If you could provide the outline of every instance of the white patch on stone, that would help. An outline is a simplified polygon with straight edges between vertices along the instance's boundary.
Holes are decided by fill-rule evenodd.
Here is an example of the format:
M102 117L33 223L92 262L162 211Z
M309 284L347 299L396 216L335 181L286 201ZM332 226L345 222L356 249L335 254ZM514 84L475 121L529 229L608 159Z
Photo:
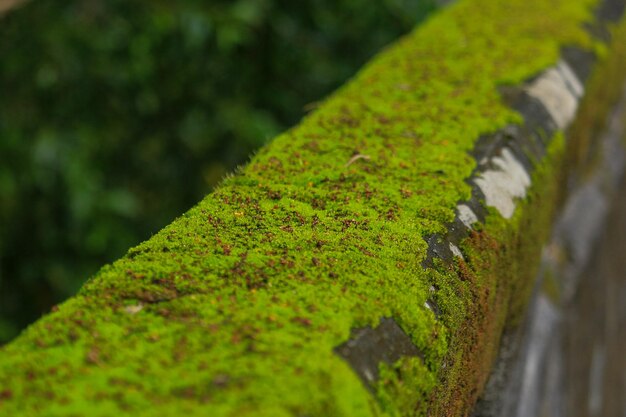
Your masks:
M497 168L482 173L474 181L481 190L485 196L486 204L497 209L503 217L508 219L512 217L515 209L515 198L522 198L526 196L526 190L530 185L530 177L522 165L508 148L503 148L501 156L492 157L491 163Z
M584 93L584 87L576 75L571 68L565 61L561 60L557 65L557 68L561 74L565 82L569 88L572 93L578 98L582 97Z
M424 305L426 308L432 311L433 311L431 307L428 302L425 302Z
M459 258L464 259L463 255L460 249L455 245L451 242L449 243L449 247L454 256Z
M571 123L575 115L578 105L578 99L570 90L564 77L557 67L553 67L546 70L542 75L526 88L527 93L541 101L557 125L559 129L563 130Z
M468 228L472 229L472 224L478 222L478 219L476 215L469 206L463 204L457 205L458 216L461 222Z

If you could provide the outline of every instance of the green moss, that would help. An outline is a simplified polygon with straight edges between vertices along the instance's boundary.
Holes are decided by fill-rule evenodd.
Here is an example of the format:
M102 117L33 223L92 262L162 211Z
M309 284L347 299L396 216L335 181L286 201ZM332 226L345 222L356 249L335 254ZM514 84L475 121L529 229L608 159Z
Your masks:
M384 410L389 410L389 416L401 416L409 414L418 415L425 415L428 411L428 394L436 388L437 381L436 377L426 368L420 358L408 357L400 360L392 366L382 364L380 370L380 378L377 395L381 406ZM422 378L415 378L418 374Z
M34 325L0 352L0 415L93 416L124 415L301 416L465 415L485 380L504 323L525 301L516 291L526 292L539 251L537 241L546 235L564 140L554 140L549 156L534 175L538 185L510 222L493 213L484 228L462 244L466 261L425 270L421 267L427 248L424 237L444 232L458 202L470 198L468 179L476 163L468 154L478 137L522 119L502 104L496 88L503 83L517 84L556 62L562 44L593 46L581 25L592 18L593 0L460 1L381 53L351 81L296 127L282 135L252 158L251 162L183 216L92 278L77 295ZM352 328L379 323L380 317L394 317L425 356L382 368L376 396L372 396L333 348L348 340ZM438 320L423 304L433 296L443 312Z

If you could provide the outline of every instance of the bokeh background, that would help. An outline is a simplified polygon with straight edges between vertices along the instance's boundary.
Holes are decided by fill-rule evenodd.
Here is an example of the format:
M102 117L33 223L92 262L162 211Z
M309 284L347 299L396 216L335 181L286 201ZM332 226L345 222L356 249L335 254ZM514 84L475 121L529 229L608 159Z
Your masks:
M412 28L436 8L434 0L201 0L173 1L147 0L35 0L10 8L0 16L0 344L6 342L56 304L74 293L99 267L123 255L132 246L145 239L195 204L224 176L274 136L294 124L322 98L344 82L377 51ZM16 0L0 0L10 6Z

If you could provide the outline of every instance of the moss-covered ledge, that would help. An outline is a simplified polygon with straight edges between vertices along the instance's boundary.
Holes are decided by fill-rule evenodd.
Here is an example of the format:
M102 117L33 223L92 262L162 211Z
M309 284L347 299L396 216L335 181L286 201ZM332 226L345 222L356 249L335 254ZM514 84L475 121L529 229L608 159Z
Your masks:
M561 68L561 49L566 46L609 58L612 53L583 27L597 27L596 0L465 0L450 7L378 55L356 77L295 128L277 138L198 205L112 265L106 266L75 296L26 330L17 340L0 350L0 416L343 416L466 415L482 389L496 352L502 328L523 308L555 206L567 143L562 132L572 120L555 111L535 87L555 70L565 82L569 77ZM351 346L374 338L392 353L382 356L372 379L349 360ZM545 122L511 109L501 97L502 86L519 86L550 113ZM508 190L505 205L490 197L489 178L514 169L517 191ZM516 147L499 133L511 128L534 137ZM401 350L387 342L404 338ZM529 104L513 93L515 103ZM384 327L377 340L370 335Z

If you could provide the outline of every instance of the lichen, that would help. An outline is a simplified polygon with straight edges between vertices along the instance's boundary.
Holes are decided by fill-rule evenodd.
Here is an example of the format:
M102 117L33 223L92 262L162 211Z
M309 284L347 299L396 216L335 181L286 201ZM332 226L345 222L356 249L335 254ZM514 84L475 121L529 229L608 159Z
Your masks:
M527 288L549 220L564 141L556 137L546 160L536 170L533 190L510 221L492 212L486 223L461 245L466 261L423 269L427 236L445 232L457 202L469 199L471 188L465 181L476 166L469 152L481 134L493 132L522 118L503 104L497 91L501 84L518 84L556 62L562 45L596 47L581 25L592 18L592 0L473 0L459 1L379 54L364 69L297 126L277 138L195 207L89 280L79 294L26 330L19 338L0 351L0 414L28 416L190 415L233 416L373 416L466 414L485 380L503 325L519 307ZM377 324L381 317L394 317L424 355L381 368L381 380L373 396L333 349L348 339L353 328ZM433 286L441 314L437 318L425 305Z

